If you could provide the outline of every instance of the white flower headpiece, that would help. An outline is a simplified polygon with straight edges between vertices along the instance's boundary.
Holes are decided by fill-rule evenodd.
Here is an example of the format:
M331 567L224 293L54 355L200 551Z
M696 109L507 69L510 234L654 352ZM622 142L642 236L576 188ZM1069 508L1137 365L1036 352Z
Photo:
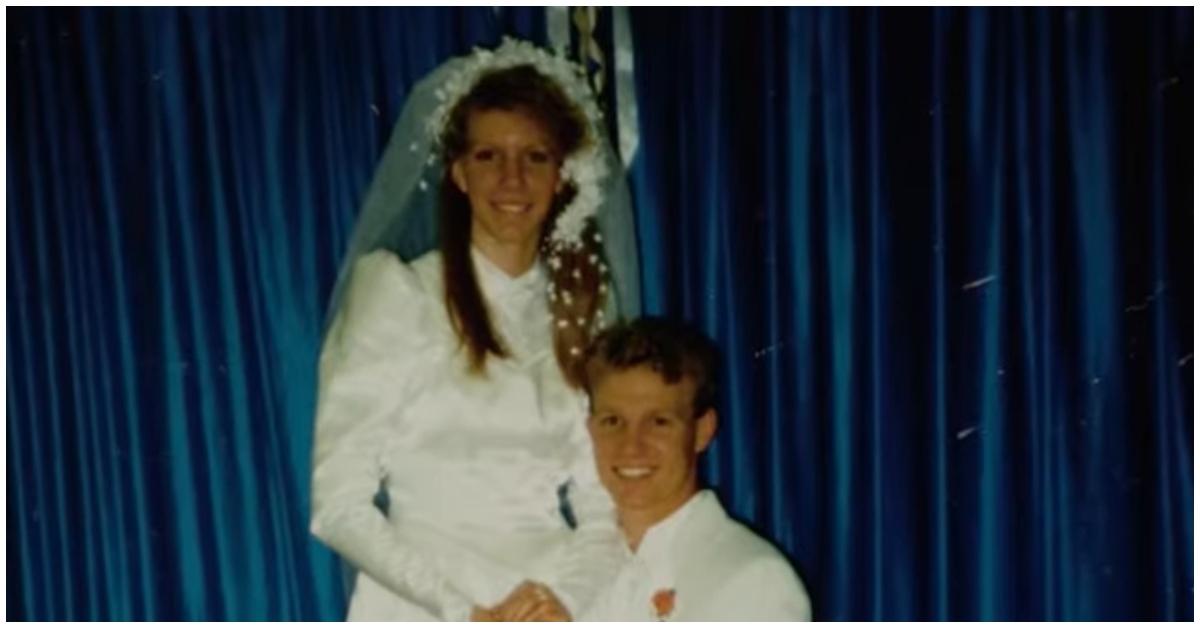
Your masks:
M439 102L425 125L433 146L439 146L442 132L454 107L474 86L483 74L529 64L557 84L572 103L582 111L591 127L588 131L592 139L564 160L560 170L560 178L573 184L576 190L574 197L558 216L551 237L552 245L578 247L587 218L593 217L604 200L600 185L609 172L598 143L602 140L603 118L587 81L582 67L565 58L554 55L530 43L506 37L496 50L476 49L464 62L434 93Z

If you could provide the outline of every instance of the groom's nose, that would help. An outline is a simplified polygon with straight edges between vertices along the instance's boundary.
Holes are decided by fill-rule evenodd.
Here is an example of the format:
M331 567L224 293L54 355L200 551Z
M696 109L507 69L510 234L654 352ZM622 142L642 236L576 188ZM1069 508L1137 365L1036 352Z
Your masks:
M633 426L629 429L625 430L618 438L617 453L623 456L640 454L646 451L649 441L649 435L647 430L639 426Z

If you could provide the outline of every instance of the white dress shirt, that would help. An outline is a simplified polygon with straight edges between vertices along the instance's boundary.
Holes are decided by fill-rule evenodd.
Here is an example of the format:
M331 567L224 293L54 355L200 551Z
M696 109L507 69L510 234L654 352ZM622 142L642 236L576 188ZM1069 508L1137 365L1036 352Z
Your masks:
M727 515L713 491L701 490L672 514L647 530L637 550L632 552L626 547L626 562L608 590L601 594L583 619L591 621L804 621L811 619L810 603L804 586L784 556L770 544ZM669 593L673 603L667 609L656 609L654 602L655 595Z

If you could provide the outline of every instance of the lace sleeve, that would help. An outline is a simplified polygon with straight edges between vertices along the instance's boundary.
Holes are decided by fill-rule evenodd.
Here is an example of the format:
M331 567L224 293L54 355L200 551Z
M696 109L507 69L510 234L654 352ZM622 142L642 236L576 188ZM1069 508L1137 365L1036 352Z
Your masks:
M401 313L412 309L411 292L404 289L406 267L388 253L377 253L365 256L356 265L342 308L328 332L320 363L320 382L313 455L311 532L356 567L393 592L417 604L444 620L464 621L469 618L472 602L432 566L433 562L422 550L398 539L373 501L383 475L380 455L387 438L387 424L407 396L416 359L405 360L405 328L410 324Z

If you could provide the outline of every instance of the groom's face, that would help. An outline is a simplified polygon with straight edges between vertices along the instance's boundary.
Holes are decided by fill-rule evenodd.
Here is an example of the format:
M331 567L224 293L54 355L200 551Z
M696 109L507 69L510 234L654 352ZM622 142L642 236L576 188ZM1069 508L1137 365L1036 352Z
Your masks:
M674 384L667 384L658 373L648 367L640 366L625 370L613 370L601 376L592 388L592 411L588 424L594 447L600 479L612 496L622 514L635 513L653 522L662 520L688 501L698 488L696 462L713 437L716 425L715 411L710 410L699 417L694 416L693 405L696 384L686 377Z

